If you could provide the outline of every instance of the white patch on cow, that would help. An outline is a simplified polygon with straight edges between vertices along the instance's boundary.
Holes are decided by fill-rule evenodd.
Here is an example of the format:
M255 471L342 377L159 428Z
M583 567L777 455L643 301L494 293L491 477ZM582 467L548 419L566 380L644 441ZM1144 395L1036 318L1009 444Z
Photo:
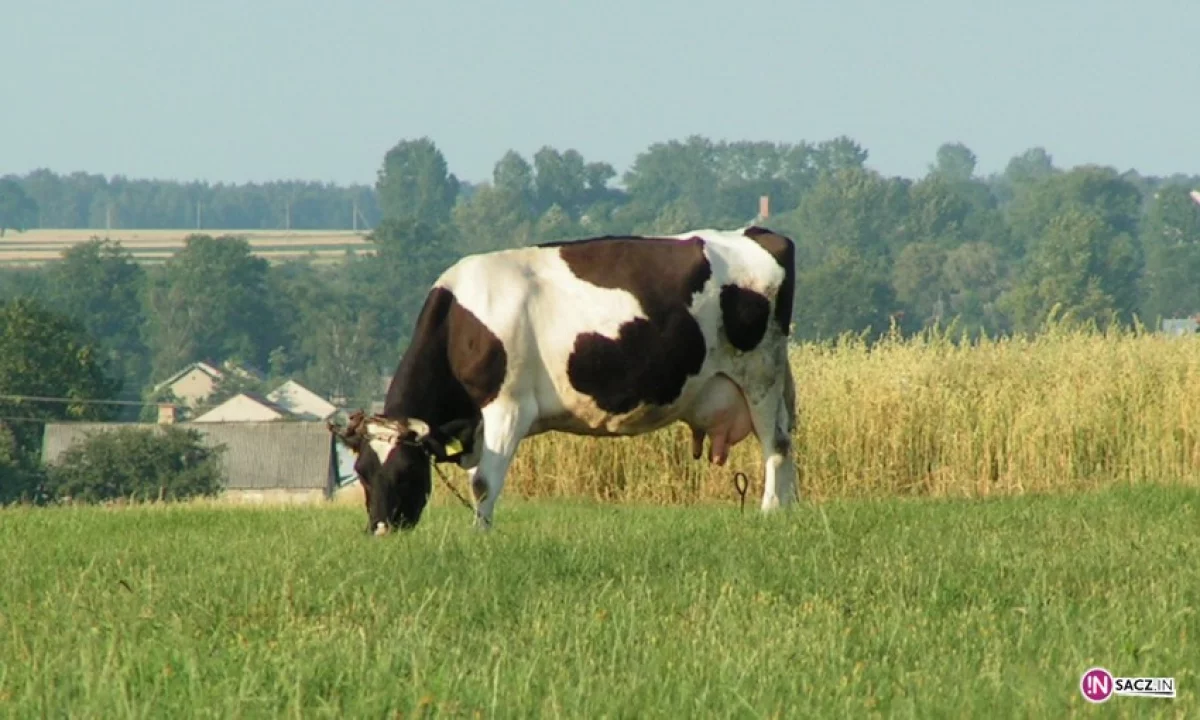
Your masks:
M381 465L385 463L390 455L398 444L393 440L378 438L373 438L368 441L369 447L373 450Z

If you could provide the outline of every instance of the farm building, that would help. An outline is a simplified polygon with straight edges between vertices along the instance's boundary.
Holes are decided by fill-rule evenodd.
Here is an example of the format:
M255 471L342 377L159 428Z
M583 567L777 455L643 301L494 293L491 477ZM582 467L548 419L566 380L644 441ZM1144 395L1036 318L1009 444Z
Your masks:
M1200 329L1200 323L1196 317L1191 317L1187 318L1173 318L1161 320L1161 325L1160 329L1164 334L1179 336L1195 335Z
M227 483L226 495L238 500L261 501L270 498L299 501L330 499L358 483L352 469L353 462L344 457L345 448L335 443L324 422L303 421L225 422L183 423L178 426L197 430L209 446L225 445L222 464ZM54 464L69 447L91 433L111 431L123 428L159 429L164 425L151 423L46 423L42 455L43 463Z

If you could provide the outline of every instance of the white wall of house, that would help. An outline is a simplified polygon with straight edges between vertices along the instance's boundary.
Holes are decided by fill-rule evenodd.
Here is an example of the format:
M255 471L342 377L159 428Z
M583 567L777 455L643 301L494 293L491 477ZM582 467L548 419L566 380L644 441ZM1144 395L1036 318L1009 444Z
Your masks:
M183 404L193 407L212 394L220 377L220 371L210 372L198 363L183 374L166 385Z

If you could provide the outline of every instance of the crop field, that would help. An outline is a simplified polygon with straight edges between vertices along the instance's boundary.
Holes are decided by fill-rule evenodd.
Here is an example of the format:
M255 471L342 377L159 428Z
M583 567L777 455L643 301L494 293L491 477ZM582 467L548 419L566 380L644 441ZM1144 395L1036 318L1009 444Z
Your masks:
M120 241L122 246L131 253L136 261L146 264L162 263L183 247L184 238L193 233L246 237L255 254L274 262L307 259L319 264L342 261L348 251L357 253L373 251L374 245L367 240L364 232L345 231L267 230L199 230L181 229L173 230L35 229L20 233L10 232L0 239L0 267L34 266L60 260L64 250L95 237L107 237Z
M439 501L415 532L381 538L367 536L359 507L234 508L211 503L115 508L7 509L0 518L0 711L10 717L746 717L1082 717L1095 715L1077 688L1082 671L1099 664L1117 675L1174 676L1176 700L1112 697L1103 714L1118 717L1196 717L1200 649L1200 492L1150 485L1081 493L978 500L844 500L805 504L771 517L708 504L677 507L508 499L492 535L473 532L465 509Z
M1200 340L1145 332L1098 333L1059 325L1032 339L989 340L953 345L944 335L888 340L870 348L858 341L793 347L791 353L799 414L794 440L802 494L812 499L915 497L988 497L1095 489L1111 485L1166 481L1200 489ZM735 447L724 469L691 459L689 432L679 425L649 436L603 441L552 434L532 438L522 443L504 491L533 498L580 497L663 504L734 500L732 471L746 471L761 493L759 445L752 437ZM752 491L746 505L759 501Z

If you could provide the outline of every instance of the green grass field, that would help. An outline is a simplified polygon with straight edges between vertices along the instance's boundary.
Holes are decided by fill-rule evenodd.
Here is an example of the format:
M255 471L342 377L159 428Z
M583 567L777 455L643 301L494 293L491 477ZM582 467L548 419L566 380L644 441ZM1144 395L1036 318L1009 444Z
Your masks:
M792 513L765 519L734 504L666 507L521 500L507 495L498 509L498 532L486 537L469 530L469 514L456 505L438 504L415 533L378 539L366 537L361 507L233 508L203 505L129 508L7 509L0 516L0 714L16 717L638 717L1196 717L1200 645L1200 491L1146 485L1082 493L985 499L844 500L802 505ZM1078 691L1079 674L1096 663L1115 673L1175 676L1179 695L1175 701L1114 697L1101 709L1087 705Z

